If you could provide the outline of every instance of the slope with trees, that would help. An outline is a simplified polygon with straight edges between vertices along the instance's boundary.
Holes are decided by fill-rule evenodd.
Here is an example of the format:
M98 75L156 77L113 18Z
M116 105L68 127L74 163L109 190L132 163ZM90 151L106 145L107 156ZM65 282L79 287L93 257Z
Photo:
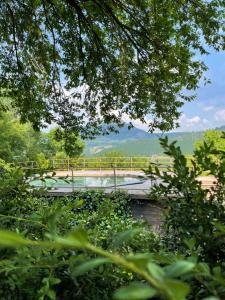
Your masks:
M48 158L52 158L56 156L66 157L71 156L75 157L81 155L84 148L84 144L76 134L72 133L65 139L64 131L57 128L53 129L48 132L36 132L29 123L25 124L21 124L17 116L12 112L0 112L0 158L9 162L22 162L37 159L39 154L43 159Z
M203 138L202 140L197 141L195 146L197 149L199 148L205 143L208 145L213 144L215 149L218 151L225 151L225 145L224 132L220 130L209 130L204 133Z

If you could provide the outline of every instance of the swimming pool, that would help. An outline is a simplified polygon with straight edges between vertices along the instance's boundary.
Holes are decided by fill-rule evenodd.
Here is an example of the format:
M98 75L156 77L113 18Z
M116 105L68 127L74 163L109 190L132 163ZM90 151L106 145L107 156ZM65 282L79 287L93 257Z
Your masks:
M113 187L114 185L114 177L112 176L76 176L72 181L72 177L64 178L46 178L44 181L39 179L35 179L31 181L30 180L30 185L34 187L46 187L50 188L77 187L91 187L95 188L102 187ZM145 177L131 176L117 176L116 179L116 185L119 186L137 184L142 183L145 181Z

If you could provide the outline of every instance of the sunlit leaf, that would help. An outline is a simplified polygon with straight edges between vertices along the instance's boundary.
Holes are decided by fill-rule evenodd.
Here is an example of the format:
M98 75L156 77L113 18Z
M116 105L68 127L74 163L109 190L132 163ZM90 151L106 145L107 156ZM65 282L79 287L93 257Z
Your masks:
M171 277L177 277L189 272L195 267L195 264L192 262L185 260L187 261L182 260L184 261L178 261L171 265L164 268L165 272L166 272L166 276Z
M54 238L55 241L58 245L68 247L72 247L80 248L85 247L88 243L87 237L85 232L82 230L76 230L69 235L65 237L58 237Z
M154 263L149 262L147 266L149 273L156 279L160 281L162 281L165 275L165 273L163 269L164 268L162 268Z
M146 266L151 259L152 259L153 255L154 254L148 253L138 253L134 255L130 255L126 256L126 258L127 260L132 262L136 265L140 267L146 267Z
M120 233L116 235L114 242L115 245L118 245L133 238L134 236L138 234L142 231L143 231L143 228L132 228L134 229L130 229Z
M14 232L0 230L0 246L9 247L15 247L24 245L28 245L32 243L30 241L25 239L18 234Z
M80 265L74 268L73 273L72 271L73 276L78 276L82 275L87 272L105 263L109 263L111 262L110 259L104 258L96 258L83 263Z
M157 291L154 289L150 287L140 283L134 283L126 287L123 287L117 290L114 295L114 299L119 300L142 300L149 299L153 297L157 294Z
M164 282L164 284L166 288L167 292L170 296L170 298L168 299L175 300L182 300L186 299L186 297L189 293L190 289L188 284L181 281L169 279L166 279Z

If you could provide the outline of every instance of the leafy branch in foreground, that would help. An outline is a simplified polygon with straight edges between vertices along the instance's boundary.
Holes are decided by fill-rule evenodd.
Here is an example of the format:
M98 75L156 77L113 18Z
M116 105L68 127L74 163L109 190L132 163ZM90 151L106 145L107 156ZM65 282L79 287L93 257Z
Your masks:
M198 255L212 265L223 262L225 258L224 251L225 241L223 237L215 236L216 228L214 223L219 223L224 225L225 211L224 201L225 197L225 152L219 149L216 149L213 143L203 143L195 150L192 161L189 163L175 142L169 144L167 136L160 140L161 144L165 151L165 153L173 159L173 163L170 172L162 172L156 167L150 166L146 173L150 178L157 178L161 182L157 185L154 185L151 190L150 197L156 199L164 199L167 208L165 222L165 239L170 249L184 251L189 251L187 245L187 240L192 240L193 247L198 253ZM201 175L207 173L213 181L210 186L203 188L201 181L202 179ZM206 176L203 180L208 180Z
M80 231L75 231L71 234L65 237L60 237L48 235L49 241L34 241L24 238L19 234L7 231L0 231L0 245L3 247L21 247L25 246L32 247L38 247L44 249L49 248L54 249L61 248L78 249L87 250L100 256L106 259L97 258L84 263L75 270L77 276L105 263L113 263L131 271L139 275L149 285L142 283L134 283L127 287L123 287L115 293L115 299L148 299L158 295L161 299L178 300L185 299L190 290L188 284L180 280L177 280L180 276L190 272L195 268L196 263L190 260L183 261L183 260L178 261L171 265L164 268L162 268L150 260L146 254L130 255L126 257L123 257L117 254L106 251L89 243L84 232Z

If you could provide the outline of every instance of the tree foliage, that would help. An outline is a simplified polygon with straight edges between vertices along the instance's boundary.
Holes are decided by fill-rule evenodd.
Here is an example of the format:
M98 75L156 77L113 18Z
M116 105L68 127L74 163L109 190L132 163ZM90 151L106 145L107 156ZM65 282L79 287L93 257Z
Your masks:
M60 153L62 154L64 158L67 156L75 157L80 155L84 148L84 143L80 140L79 136L72 132L66 132L57 128L53 129L48 132L36 132L29 123L21 124L17 116L11 112L0 112L0 158L8 162L17 161L21 162L31 160L35 160L38 158L51 158Z
M204 133L203 140L201 140L197 141L195 146L197 150L198 149L201 148L204 143L205 143L208 145L213 144L214 149L215 149L218 151L225 151L225 136L223 131L215 130L208 130Z
M220 263L224 261L224 238L214 232L218 231L217 223L220 223L223 228L224 224L225 209L224 204L225 190L224 186L225 182L225 151L217 150L213 144L204 143L194 152L193 159L189 163L175 142L168 144L168 137L160 140L166 154L173 158L173 165L170 172L160 172L157 167L153 168L150 166L146 172L151 177L157 177L161 181L159 185L155 185L151 190L151 197L158 199L163 197L166 201L168 208L166 216L165 229L166 233L165 238L169 241L169 245L173 250L177 249L186 251L190 244L196 249L199 257L211 264ZM212 187L203 188L198 178L204 172L208 172L209 175L214 176L214 183ZM212 154L218 157L216 162Z
M206 54L209 45L219 50L224 48L224 14L225 4L223 0L188 0L184 1L164 0L160 1L152 0L111 0L107 1L93 0L3 0L0 4L0 71L1 95L9 94L13 99L13 104L17 109L23 121L31 121L36 129L49 123L57 123L60 127L79 132L84 136L93 136L102 128L102 124L117 123L121 126L123 114L134 120L138 119L144 122L146 115L151 115L150 129L158 128L169 131L174 125L179 115L177 109L185 102L193 98L184 94L183 90L193 90L198 86L198 81L206 67L199 57L199 54Z
M39 143L41 134L33 130L30 124L20 124L19 120L15 116L13 113L8 113L0 112L0 158L8 161L19 160L21 161L27 159L33 160L40 149Z
M47 155L46 156L50 158L55 156L59 153L64 159L66 156L73 157L80 156L82 153L85 145L83 141L80 139L78 135L73 132L70 132L62 130L58 128L54 128L47 133L43 133L42 136L42 143L41 147L43 152Z

